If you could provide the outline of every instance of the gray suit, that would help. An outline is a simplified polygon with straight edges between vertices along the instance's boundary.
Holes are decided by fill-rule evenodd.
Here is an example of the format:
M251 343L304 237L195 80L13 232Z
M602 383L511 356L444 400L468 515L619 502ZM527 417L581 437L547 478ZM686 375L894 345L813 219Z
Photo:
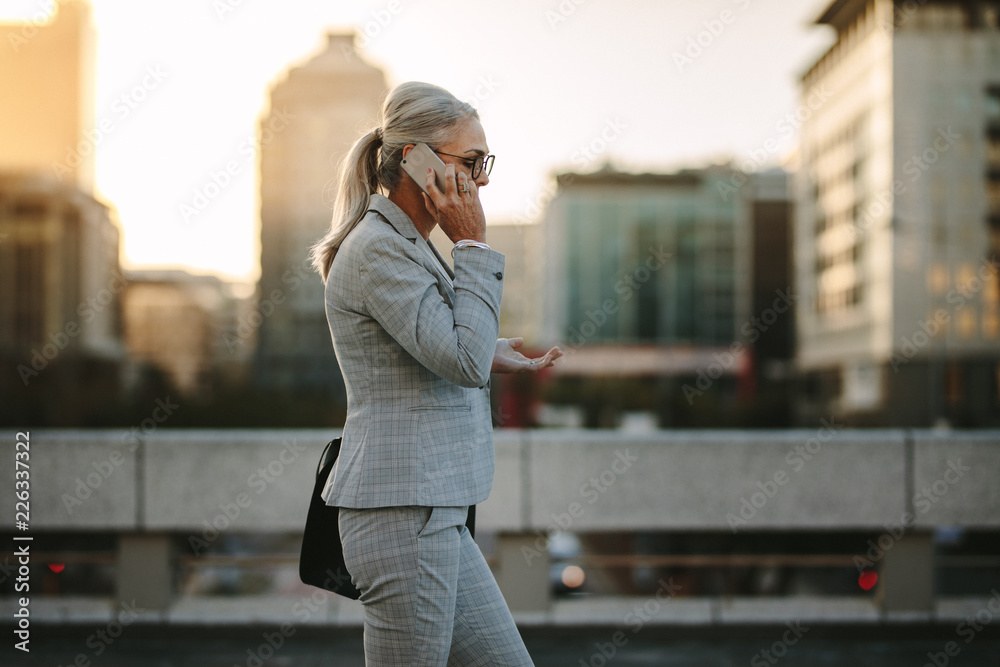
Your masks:
M488 566L464 524L468 506L486 500L493 482L494 458L488 379L496 346L504 264L502 254L478 247L456 250L454 272L420 235L407 215L386 197L372 194L367 214L344 241L332 265L325 289L326 310L337 357L347 386L348 410L339 459L322 493L327 504L341 507L339 528L344 548L344 559L364 604L366 665L501 665L519 667L533 664Z
M340 457L322 494L326 503L340 507L361 508L410 505L433 506L475 505L488 497L495 469L488 381L497 338L504 263L504 256L492 250L467 248L456 251L454 272L418 232L406 214L388 199L375 193L366 216L348 236L335 258L325 287L326 309L334 347L347 388L348 408Z

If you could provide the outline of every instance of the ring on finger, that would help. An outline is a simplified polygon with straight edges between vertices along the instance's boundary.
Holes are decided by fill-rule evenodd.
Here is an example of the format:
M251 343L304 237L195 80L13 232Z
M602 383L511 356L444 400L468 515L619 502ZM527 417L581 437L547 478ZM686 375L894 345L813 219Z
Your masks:
M468 182L466 182L461 185L463 186L459 188L459 192L469 192L470 190L470 186Z

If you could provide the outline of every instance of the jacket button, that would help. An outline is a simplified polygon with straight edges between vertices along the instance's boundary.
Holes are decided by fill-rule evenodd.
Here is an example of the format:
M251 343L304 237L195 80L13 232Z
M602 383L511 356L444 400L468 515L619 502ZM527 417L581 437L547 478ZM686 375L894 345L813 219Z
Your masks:
M502 280L503 278L503 273L501 272L497 272L494 274L497 280Z

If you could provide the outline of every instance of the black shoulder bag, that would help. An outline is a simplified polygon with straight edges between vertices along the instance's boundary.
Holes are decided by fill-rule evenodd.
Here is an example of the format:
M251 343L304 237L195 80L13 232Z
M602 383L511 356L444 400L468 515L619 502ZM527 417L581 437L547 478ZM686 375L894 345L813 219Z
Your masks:
M339 454L342 438L337 438L328 443L321 456L317 469L316 478L304 529L299 568L300 579L304 583L356 600L360 598L360 593L353 583L344 561L343 549L339 532L339 507L326 505L321 494ZM475 528L475 506L470 506L466 525L473 537Z

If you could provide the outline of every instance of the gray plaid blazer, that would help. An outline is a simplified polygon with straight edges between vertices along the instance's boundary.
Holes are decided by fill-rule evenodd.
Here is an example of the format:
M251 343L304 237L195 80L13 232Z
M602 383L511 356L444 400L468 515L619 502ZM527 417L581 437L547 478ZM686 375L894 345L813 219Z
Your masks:
M413 505L432 506L465 506L485 501L491 489L494 471L493 437L489 393L490 370L495 350L503 280L504 256L498 252L473 247L456 250L454 272L433 246L424 240L406 214L385 196L373 194L367 214L343 242L332 265L325 287L325 304L333 345L346 384L348 406L340 456L321 494L328 505L355 508Z

